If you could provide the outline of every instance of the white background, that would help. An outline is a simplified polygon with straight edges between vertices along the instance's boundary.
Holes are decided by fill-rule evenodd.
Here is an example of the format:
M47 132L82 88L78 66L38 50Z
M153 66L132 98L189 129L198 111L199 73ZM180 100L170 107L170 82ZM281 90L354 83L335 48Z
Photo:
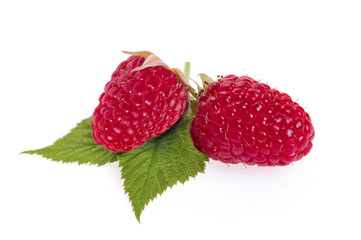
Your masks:
M360 226L361 207L360 186L361 179L360 134L360 101L361 63L360 8L357 1L178 1L0 1L0 102L1 106L0 129L0 239L234 239L361 239ZM287 93L304 106L311 116L316 132L313 149L308 156L288 167L263 168L238 165L229 166L212 160L208 163L205 172L183 185L178 184L150 203L141 216L141 225L137 222L123 189L117 162L101 167L53 162L35 155L18 155L21 151L45 147L64 135L81 120L91 115L104 86L119 63L127 58L120 50L146 50L156 52L169 66L182 68L185 61L192 61L191 77L196 78L198 73L204 72L214 77L218 74L247 74Z

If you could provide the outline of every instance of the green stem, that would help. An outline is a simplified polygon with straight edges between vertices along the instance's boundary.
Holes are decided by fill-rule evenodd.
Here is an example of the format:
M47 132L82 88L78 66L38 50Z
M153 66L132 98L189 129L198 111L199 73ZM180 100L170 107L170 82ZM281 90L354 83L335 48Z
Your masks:
M184 74L188 79L190 75L190 62L185 62L184 73Z
M196 99L198 100L199 98L198 94L193 90L192 89L188 89L189 93Z
M183 72L187 79L189 80L190 78L190 62L185 62L184 72L183 70ZM198 94L192 89L188 88L189 93L195 98L198 100L199 98Z

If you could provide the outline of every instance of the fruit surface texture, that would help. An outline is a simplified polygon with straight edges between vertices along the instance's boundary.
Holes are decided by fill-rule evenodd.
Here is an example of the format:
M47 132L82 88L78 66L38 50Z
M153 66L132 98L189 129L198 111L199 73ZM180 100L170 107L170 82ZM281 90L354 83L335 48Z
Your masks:
M208 87L200 96L197 112L191 126L191 135L196 148L213 159L232 164L243 163L248 165L269 166L284 166L300 159L310 152L315 132L309 115L300 105L293 101L290 96L255 80L247 76L228 75L212 83Z
M186 105L187 97L187 91L174 73L165 67L161 66L150 66L140 70L134 69L142 66L146 57L133 55L119 65L112 75L110 80L106 85L99 99L99 104L94 111L92 121L92 131L94 140L99 144L112 151L117 152L129 151L143 144L149 139L157 136L169 129L172 125L176 123L183 113Z

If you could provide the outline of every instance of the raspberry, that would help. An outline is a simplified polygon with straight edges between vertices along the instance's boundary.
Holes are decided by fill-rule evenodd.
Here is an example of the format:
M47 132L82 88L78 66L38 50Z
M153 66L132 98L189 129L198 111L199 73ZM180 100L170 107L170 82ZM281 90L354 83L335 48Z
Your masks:
M112 151L118 152L131 150L143 144L149 139L159 135L167 130L178 121L185 109L187 98L187 90L177 78L175 73L163 66L150 66L139 70L134 69L141 66L145 61L145 57L137 55L133 55L119 65L112 75L99 99L99 104L94 111L92 121L92 131L94 140L99 144Z
M200 95L197 113L191 125L191 135L196 148L213 159L232 164L241 163L251 165L266 166L287 165L302 158L310 152L314 135L314 129L310 117L299 104L292 101L291 97L274 89L247 76L238 77L233 75L228 75L216 82L211 83L205 91Z

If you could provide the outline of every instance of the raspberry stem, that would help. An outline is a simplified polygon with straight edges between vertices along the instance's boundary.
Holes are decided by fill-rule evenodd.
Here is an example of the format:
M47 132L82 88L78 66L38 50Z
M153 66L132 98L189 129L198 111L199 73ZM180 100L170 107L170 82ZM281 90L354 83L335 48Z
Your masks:
M185 62L184 73L184 74L189 80L190 74L190 62Z
M190 62L185 62L184 70L183 72L187 79L190 79ZM192 96L198 100L199 99L199 95L196 93L194 89L188 89L188 90Z

